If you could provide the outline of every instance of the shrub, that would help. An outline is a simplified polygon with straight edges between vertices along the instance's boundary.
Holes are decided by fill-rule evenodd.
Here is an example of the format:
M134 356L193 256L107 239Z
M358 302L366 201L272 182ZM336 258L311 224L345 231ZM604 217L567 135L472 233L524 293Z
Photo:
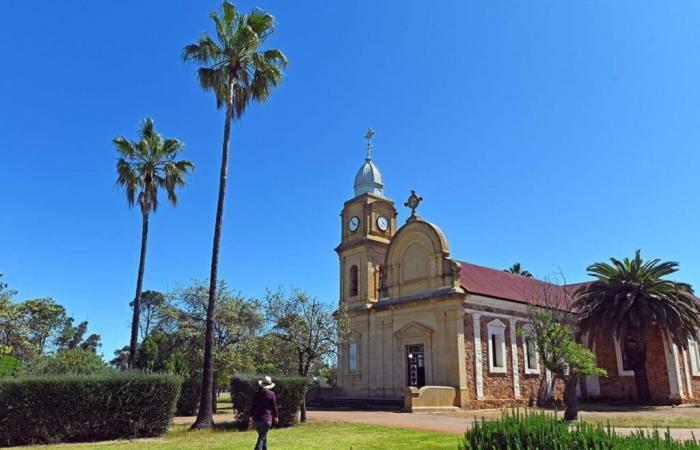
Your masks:
M121 438L133 438L159 435L165 431L172 418L182 379L174 375L126 372L84 376L35 376L0 380L0 446L21 445L45 443L107 440Z
M0 378L14 376L19 372L21 365L18 359L10 355L0 354Z
M94 352L77 348L60 350L53 355L47 355L41 356L33 361L28 368L29 375L90 375L109 370L109 368L102 359Z
M308 382L305 377L282 375L272 378L275 385L273 391L276 395L279 417L279 426L286 427L295 425L298 420L298 414L301 402L307 390ZM265 375L247 374L240 374L231 379L231 397L236 421L241 428L246 428L248 417L254 393L258 390L258 380L262 379Z
M605 428L600 425L593 426L581 421L570 427L566 422L558 420L544 413L529 413L521 414L517 411L512 413L504 412L500 420L483 421L475 421L474 426L465 432L465 436L458 447L462 450L531 449L571 450L604 449L609 450L696 449L700 448L700 443L694 440L683 442L673 440L668 433L662 437L657 429L651 432L638 431L629 436L618 436L612 427Z
M176 409L176 415L181 416L193 416L197 414L198 410L201 392L201 374L195 372L195 374L183 380L180 395L177 402Z

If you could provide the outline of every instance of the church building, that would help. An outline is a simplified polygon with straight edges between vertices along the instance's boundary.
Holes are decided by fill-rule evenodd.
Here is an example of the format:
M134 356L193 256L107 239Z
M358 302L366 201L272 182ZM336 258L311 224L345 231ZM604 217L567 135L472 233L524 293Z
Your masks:
M439 227L419 215L420 196L413 191L406 203L410 215L401 221L393 201L385 196L383 178L370 153L372 133L371 128L366 137L368 141L367 155L354 180L354 197L345 202L341 214L341 242L336 248L340 265L340 300L349 314L350 337L338 354L338 389L343 397L357 399L403 400L408 410L492 407L532 403L543 385L548 397L561 397L561 386L552 386L550 375L542 366L534 348L527 343L528 303L543 304L548 296L570 296L577 285L562 286L462 261L453 257L446 237ZM700 401L700 358L697 341L690 341L687 350L681 350L656 328L648 347L647 370L653 401L660 404ZM580 383L580 396L587 399L610 399L633 400L635 396L634 373L626 367L624 355L611 333L610 337L582 343L596 352L597 364L608 371L608 377L590 377Z

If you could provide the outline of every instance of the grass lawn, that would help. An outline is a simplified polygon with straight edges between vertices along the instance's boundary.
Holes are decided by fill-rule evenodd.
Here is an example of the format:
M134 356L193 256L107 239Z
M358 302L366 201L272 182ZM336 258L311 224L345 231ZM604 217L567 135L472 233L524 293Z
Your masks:
M609 424L614 427L635 428L657 428L661 429L670 428L696 428L700 429L700 418L684 416L664 415L635 416L627 415L592 416L588 414L582 414L581 419L588 423L605 425Z
M283 429L273 429L268 439L268 446L272 449L298 450L365 449L404 449L408 450L429 449L448 449L453 450L457 448L458 435L367 425L319 422ZM207 449L253 449L257 436L254 431L247 432L225 431L218 430L189 432L186 426L176 426L163 437L130 441L112 441L100 443L67 444L31 447L45 449L107 449L112 450L135 449L185 449L190 450Z
M610 425L616 428L657 428L661 429L670 428L700 428L700 407L673 408L669 407L623 407L600 405L583 405L579 413L579 419L592 424ZM490 410L466 411L455 414L462 417L475 417L489 419L498 419L501 415L501 410L492 409ZM528 408L529 410L538 412L542 411L553 414L553 409ZM558 413L559 418L564 417L561 409Z

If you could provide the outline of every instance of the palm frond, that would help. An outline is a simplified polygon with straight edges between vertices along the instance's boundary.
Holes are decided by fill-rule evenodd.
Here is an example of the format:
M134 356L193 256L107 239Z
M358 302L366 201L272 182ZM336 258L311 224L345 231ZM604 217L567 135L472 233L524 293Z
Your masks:
M593 337L613 330L616 337L622 342L632 335L644 341L655 324L663 331L669 333L673 342L682 348L686 348L688 338L693 336L700 327L700 302L694 295L692 287L688 283L677 282L663 278L678 271L678 263L671 261L663 262L658 259L643 261L639 249L632 259L626 258L622 260L610 257L610 263L595 263L588 267L589 275L593 277L594 281L578 288L575 294L574 309L579 313L581 330Z
M116 161L117 175L116 185L123 188L130 208L137 202L144 214L157 211L159 205L158 192L160 188L165 188L170 202L175 205L177 201L176 188L185 185L184 176L194 169L194 164L186 160L175 161L174 159L185 144L177 139L171 138L164 140L160 134L155 131L153 120L147 117L141 124L138 141L132 141L120 136L113 140L116 149L121 157Z
M232 109L231 116L235 119L241 118L251 99L262 103L268 99L273 88L280 85L284 75L282 71L287 65L287 58L281 51L274 49L261 50L260 47L266 38L274 31L275 21L272 15L260 9L255 9L248 14L240 14L231 3L224 1L220 13L212 12L210 16L216 31L216 42L206 33L201 36L197 43L186 46L183 51L183 59L201 64L198 70L198 78L201 89L215 93L217 108L225 106Z

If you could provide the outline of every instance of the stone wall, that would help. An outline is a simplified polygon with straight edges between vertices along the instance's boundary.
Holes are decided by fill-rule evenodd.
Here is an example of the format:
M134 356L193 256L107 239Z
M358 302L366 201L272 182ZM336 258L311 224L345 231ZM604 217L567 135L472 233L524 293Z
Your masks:
M600 336L596 339L595 348L597 365L607 371L608 377L600 377L600 390L602 399L608 399L632 401L636 398L635 375L622 373L619 364L615 340L610 336ZM674 402L674 396L671 392L671 384L669 378L669 369L666 358L665 342L659 330L655 327L647 343L647 360L646 364L647 374L653 403L665 404ZM675 368L671 367L670 373L674 374Z
M512 310L502 309L491 307L475 306L469 309L472 313L464 315L465 359L467 374L467 388L470 394L469 407L473 409L535 404L541 388L546 396L546 375L541 363L539 374L526 373L523 346L523 338L516 328L528 322L524 311L520 311L520 315L514 315ZM504 335L506 346L504 358L506 369L505 373L494 373L489 370L489 345L488 326L495 318L505 325ZM475 352L474 315L479 315L478 322L479 326L480 348L478 353ZM563 385L558 381L553 388L551 395L553 399L562 399ZM482 396L478 393L477 359L480 354ZM514 375L513 352L516 356L518 390ZM515 348L513 348L512 326L515 326Z

